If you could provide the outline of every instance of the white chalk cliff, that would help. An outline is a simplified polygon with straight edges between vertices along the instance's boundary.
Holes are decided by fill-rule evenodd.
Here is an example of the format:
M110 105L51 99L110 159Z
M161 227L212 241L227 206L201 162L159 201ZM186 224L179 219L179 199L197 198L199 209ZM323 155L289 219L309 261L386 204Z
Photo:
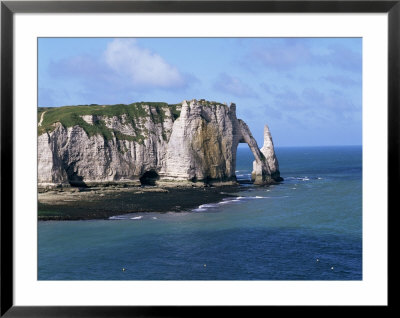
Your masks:
M55 120L46 122L46 116L55 118L56 111L63 112L62 108L44 111L40 115L38 143L38 187L69 185L77 186L116 183L136 184L145 183L152 184L172 181L216 183L221 182L235 182L236 152L239 143L248 143L254 157L252 178L255 184L269 184L282 180L270 132L266 125L264 129L264 146L259 148L246 123L236 117L236 106L233 102L230 106L213 102L192 100L176 107L181 113L175 116L168 104L158 107L144 103L140 106L143 112L142 116L131 117L127 114L105 114L100 107L110 109L115 106L87 106L88 112L83 115L73 114L79 124L69 125ZM101 128L104 133L89 133L92 127Z

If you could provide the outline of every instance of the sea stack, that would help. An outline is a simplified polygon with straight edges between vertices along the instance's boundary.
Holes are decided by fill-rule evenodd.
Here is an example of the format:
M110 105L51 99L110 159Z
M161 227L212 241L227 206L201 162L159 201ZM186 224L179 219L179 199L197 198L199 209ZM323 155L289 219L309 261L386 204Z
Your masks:
M264 181L262 178L261 183L265 182L270 183L274 181L277 182L283 181L283 177L280 177L279 164L277 158L275 154L274 146L271 134L268 125L264 125L264 142L263 146L260 150L263 156L263 161L261 165L256 159L253 163L252 181L256 182L257 178L260 174L260 172L265 171L265 179L271 179Z

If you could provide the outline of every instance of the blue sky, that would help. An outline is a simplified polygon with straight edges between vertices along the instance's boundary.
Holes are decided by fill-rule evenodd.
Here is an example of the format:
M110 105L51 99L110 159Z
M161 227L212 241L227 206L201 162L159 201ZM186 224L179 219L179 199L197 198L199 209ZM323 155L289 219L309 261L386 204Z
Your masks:
M57 106L87 104L126 104L139 101L158 101L177 103L185 99L205 99L229 103L234 101L237 105L237 115L248 124L260 147L262 146L264 124L268 124L276 147L283 146L362 145L362 38L356 38L62 38L39 38L38 43L38 106Z

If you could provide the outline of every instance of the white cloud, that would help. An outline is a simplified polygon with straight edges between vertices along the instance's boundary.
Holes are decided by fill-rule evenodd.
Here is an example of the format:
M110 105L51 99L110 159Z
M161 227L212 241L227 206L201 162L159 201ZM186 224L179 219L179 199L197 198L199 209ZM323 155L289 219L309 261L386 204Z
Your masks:
M105 59L108 66L115 72L128 78L134 86L147 87L170 88L181 87L185 86L185 81L184 77L175 66L169 64L159 55L147 49L140 47L134 39L116 39L109 43L105 52Z

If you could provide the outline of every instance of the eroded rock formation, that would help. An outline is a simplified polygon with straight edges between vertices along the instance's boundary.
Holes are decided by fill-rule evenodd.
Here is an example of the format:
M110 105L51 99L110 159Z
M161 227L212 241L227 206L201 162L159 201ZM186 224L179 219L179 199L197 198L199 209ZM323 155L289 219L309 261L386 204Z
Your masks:
M105 108L114 106L100 106L87 110L81 107L81 111L86 112L78 118L76 114L70 118L77 118L77 124L64 124L55 120L45 131L41 130L38 137L38 183L40 187L63 185L88 185L114 183L152 184L171 181L216 183L221 182L236 182L235 172L237 147L239 143L247 143L255 158L252 177L255 184L267 184L281 180L272 140L268 127L264 131L264 145L260 150L246 123L236 117L236 105L232 103L229 107L220 103L192 100L176 107L180 114L174 113L169 105L164 104L158 107L144 103L140 105L141 115L134 117L124 114L103 113ZM46 116L54 116L55 109L51 115L40 113L40 130L46 123ZM97 133L89 133L96 128Z

